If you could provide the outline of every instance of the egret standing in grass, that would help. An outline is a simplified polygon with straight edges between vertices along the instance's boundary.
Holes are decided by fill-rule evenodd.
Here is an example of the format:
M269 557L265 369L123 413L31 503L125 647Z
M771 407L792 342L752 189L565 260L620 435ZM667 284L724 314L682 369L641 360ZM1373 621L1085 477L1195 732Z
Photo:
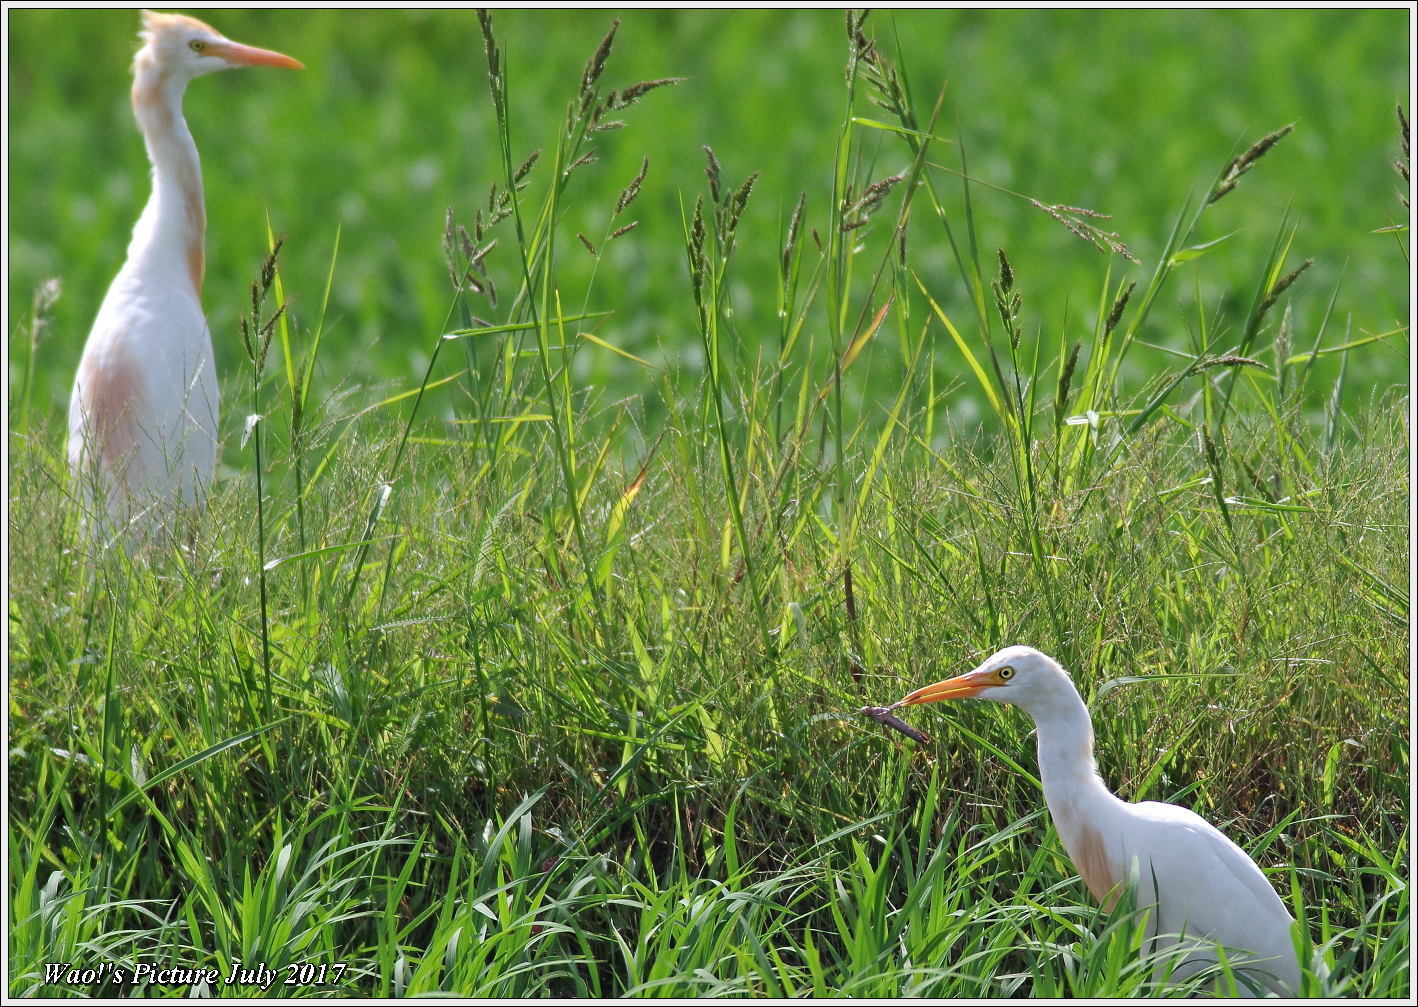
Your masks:
M199 301L204 268L205 211L198 153L182 113L182 98L190 80L215 71L245 66L302 67L301 63L285 55L232 42L206 24L189 17L143 11L143 43L133 62L132 104L152 166L153 192L135 227L125 262L108 290L89 335L77 371L70 403L68 456L90 519L110 528L149 523L154 510L177 503L200 503L215 472L219 405L211 336Z
M1172 975L1180 980L1218 962L1216 944L1222 946L1239 982L1258 992L1294 993L1299 987L1299 969L1292 934L1293 918L1254 860L1218 830L1189 809L1159 802L1125 803L1110 792L1099 777L1093 755L1093 735L1090 715L1072 681L1059 663L1031 647L1015 646L998 651L972 672L913 691L891 709L945 700L973 697L1018 705L1033 718L1037 731L1038 761L1047 806L1066 851L1091 892L1107 908L1111 908L1128 885L1133 884L1137 907L1149 913L1147 931L1152 947L1161 952L1185 942L1187 953Z

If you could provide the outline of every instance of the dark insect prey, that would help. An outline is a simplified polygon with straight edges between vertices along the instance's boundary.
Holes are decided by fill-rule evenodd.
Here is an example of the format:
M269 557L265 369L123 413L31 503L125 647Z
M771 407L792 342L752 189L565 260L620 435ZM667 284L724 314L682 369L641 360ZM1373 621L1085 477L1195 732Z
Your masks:
M905 735L920 744L926 744L930 742L930 737L893 715L892 711L896 707L880 707L866 706L857 711L862 715L870 717L878 723L891 728Z

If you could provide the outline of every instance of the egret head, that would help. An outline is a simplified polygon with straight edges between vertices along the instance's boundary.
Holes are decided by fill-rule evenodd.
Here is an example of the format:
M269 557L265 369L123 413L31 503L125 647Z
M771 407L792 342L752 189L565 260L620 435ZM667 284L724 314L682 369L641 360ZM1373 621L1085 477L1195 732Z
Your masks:
M145 42L136 59L139 64L147 61L174 80L183 82L211 72L245 66L271 66L289 68L303 68L300 62L286 55L233 42L205 23L189 16L142 11L143 29L140 36Z
M1063 668L1046 654L1028 646L1011 646L996 652L972 671L919 689L907 695L897 706L910 706L951 699L978 698L1017 705L1037 718L1061 703L1077 702L1077 691Z

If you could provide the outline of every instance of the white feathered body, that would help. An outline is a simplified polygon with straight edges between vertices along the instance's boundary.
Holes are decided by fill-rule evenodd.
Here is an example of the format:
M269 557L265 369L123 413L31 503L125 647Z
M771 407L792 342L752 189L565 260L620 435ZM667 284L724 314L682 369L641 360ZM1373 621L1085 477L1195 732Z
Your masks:
M1255 862L1223 833L1188 808L1157 802L1126 803L1103 789L1101 783L1090 797L1065 803L1046 798L1064 846L1095 896L1110 906L1129 884L1137 907L1148 914L1146 931L1152 951L1167 952L1181 943L1194 949L1189 955L1167 955L1174 965L1173 978L1183 980L1218 961L1215 945L1222 945L1240 986L1258 993L1297 991L1300 977L1291 931L1293 921L1287 908Z
M87 499L99 517L118 529L132 522L151 523L153 510L174 503L189 505L199 502L216 469L219 396L210 332L185 263L165 261L162 242L152 240L158 216L152 202L137 226L128 262L111 284L89 335L76 376L69 413L69 461Z

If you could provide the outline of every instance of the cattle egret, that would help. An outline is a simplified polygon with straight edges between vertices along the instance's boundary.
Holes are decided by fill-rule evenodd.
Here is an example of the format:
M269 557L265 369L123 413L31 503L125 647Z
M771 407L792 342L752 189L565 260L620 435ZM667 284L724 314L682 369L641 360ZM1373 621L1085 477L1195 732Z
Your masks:
M960 698L979 698L1018 705L1033 718L1037 731L1038 762L1046 802L1062 843L1086 885L1105 908L1111 908L1127 885L1132 884L1137 907L1148 912L1147 933L1151 947L1160 952L1185 942L1185 957L1171 975L1180 980L1218 962L1217 945L1221 945L1238 981L1254 986L1253 992L1293 993L1299 988L1299 969L1292 934L1293 918L1255 862L1217 829L1189 809L1157 802L1125 803L1110 792L1099 777L1093 755L1093 732L1089 713L1069 676L1055 660L1030 647L1014 646L999 651L969 673L916 690L889 709Z
M143 11L143 43L133 63L132 105L152 167L152 194L133 231L126 261L108 289L89 335L76 374L70 405L68 455L90 518L111 528L146 522L154 510L166 504L199 502L215 472L219 403L211 337L199 300L204 267L205 211L198 153L182 113L182 99L189 80L211 72L243 66L302 67L301 63L285 55L232 42L206 24L189 17Z

